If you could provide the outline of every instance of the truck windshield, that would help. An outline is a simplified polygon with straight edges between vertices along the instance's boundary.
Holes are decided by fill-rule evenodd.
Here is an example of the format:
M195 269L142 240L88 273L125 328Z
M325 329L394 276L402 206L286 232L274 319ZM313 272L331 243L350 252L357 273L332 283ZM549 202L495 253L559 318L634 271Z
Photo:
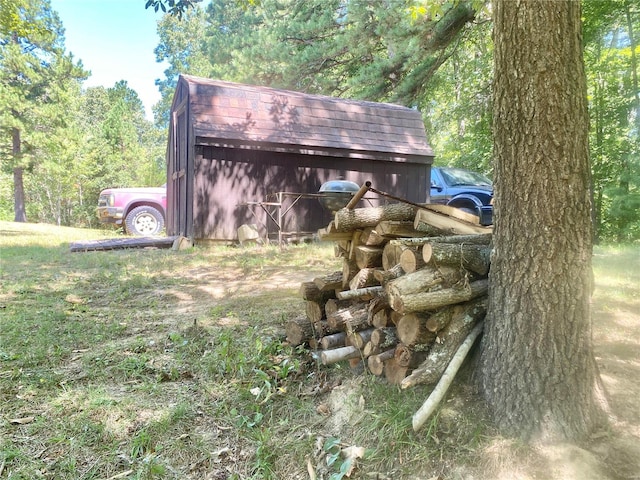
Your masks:
M492 186L492 181L484 175L474 172L462 169L452 168L442 168L441 172L445 182L450 186L458 186L462 185L477 186Z

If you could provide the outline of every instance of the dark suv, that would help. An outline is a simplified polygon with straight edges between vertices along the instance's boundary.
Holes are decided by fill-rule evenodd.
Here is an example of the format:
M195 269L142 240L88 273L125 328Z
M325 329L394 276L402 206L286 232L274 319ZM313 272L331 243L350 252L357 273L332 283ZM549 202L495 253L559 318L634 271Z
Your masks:
M493 185L490 179L479 173L459 168L445 167L431 167L431 178L430 199L431 203L444 204L458 208L478 216L481 224L486 225L492 224L492 215Z

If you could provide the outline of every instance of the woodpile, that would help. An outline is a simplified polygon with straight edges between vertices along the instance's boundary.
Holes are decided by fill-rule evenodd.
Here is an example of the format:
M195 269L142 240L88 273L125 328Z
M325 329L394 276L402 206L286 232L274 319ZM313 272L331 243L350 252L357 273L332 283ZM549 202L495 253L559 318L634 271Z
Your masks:
M305 314L286 323L287 341L294 345L308 344L315 352L320 362L326 365L346 361L353 367L364 367L374 375L384 376L389 382L407 388L420 384L435 384L439 381L471 333L477 336L486 312L490 255L491 227L480 226L475 216L453 208L437 205L422 206L396 203L380 207L362 208L344 208L336 213L333 222L318 232L320 240L333 241L336 256L342 259L342 269L302 283L300 293L306 304Z

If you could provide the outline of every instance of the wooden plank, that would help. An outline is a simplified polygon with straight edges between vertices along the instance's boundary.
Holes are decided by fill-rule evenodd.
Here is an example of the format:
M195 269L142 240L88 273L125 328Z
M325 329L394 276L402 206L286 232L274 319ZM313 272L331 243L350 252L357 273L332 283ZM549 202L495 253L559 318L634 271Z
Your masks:
M156 247L154 248L167 249L172 248L175 241L180 236L173 236L169 237L138 237L126 238L106 239L85 241L73 242L70 246L70 252L102 251L124 249L143 248Z

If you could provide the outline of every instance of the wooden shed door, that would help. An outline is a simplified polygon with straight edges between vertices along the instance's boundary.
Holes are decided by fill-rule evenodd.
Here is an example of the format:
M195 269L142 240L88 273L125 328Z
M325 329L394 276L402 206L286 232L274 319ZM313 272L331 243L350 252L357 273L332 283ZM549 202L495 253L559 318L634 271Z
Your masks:
M187 112L185 107L174 113L175 137L175 152L173 170L173 195L171 207L175 215L174 220L175 233L184 236L188 236L192 233L188 229L190 212L187 202L187 190L189 173L188 170L188 133Z

